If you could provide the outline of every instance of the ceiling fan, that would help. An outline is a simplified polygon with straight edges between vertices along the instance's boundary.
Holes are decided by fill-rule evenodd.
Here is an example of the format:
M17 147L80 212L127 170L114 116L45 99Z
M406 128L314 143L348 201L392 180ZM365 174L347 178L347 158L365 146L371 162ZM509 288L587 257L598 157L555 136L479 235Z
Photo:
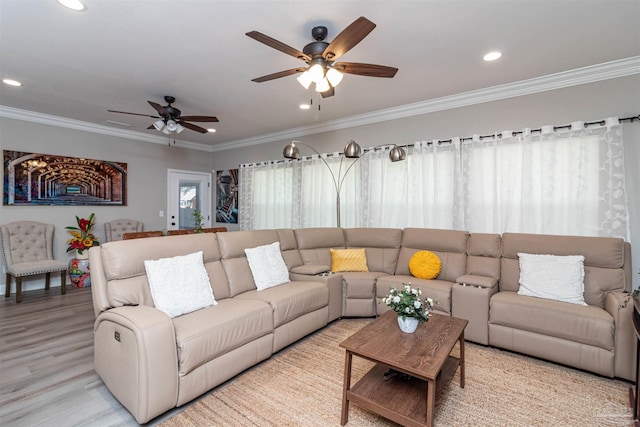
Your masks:
M304 61L308 67L299 67L263 76L252 80L256 82L263 82L295 74L302 73L297 79L305 89L309 88L311 83L315 83L315 90L325 97L333 96L335 92L334 88L341 82L344 73L373 77L393 78L399 69L393 67L371 64L347 62L334 62L364 39L376 26L375 24L364 17L360 17L344 29L330 44L324 41L328 32L326 27L322 26L314 27L311 32L314 41L306 45L301 52L296 49L257 31L249 31L246 35L268 46Z
M207 129L201 127L188 122L218 122L219 120L213 116L203 116L199 115L185 116L181 116L181 111L171 105L176 99L172 96L163 96L168 105L162 106L157 103L150 101L146 101L158 112L159 116L153 115L143 114L112 110L107 110L110 112L125 114L142 116L159 119L146 129L156 129L166 134L173 132L180 133L186 128L201 133L208 133Z

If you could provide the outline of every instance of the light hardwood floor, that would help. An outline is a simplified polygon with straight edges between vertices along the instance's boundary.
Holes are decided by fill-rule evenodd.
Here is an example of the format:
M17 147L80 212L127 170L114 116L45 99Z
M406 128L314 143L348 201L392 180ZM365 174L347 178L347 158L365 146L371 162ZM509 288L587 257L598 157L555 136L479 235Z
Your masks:
M137 422L129 413L109 392L94 370L93 357L93 330L94 316L90 288L79 289L67 286L66 295L60 295L60 287L52 287L49 291L39 290L24 292L22 304L16 304L14 294L9 298L0 298L0 426L138 426ZM155 425L180 410L176 409L152 421L149 425Z

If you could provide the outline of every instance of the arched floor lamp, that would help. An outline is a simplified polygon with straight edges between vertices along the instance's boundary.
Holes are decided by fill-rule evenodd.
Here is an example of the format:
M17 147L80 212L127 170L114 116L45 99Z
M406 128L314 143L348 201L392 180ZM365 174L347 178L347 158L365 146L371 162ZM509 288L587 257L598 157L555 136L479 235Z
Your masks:
M331 174L336 192L336 211L337 227L341 227L340 212L340 195L342 186L346 176L349 171L360 158L376 148L387 146L387 144L377 146L368 151L363 154L360 145L353 140L349 140L344 149L341 158L337 177L323 156L315 149L310 145L297 141L293 141L284 148L283 153L284 157L290 159L298 159L300 155L298 145L304 146L310 149L318 155L325 165ZM389 152L389 157L392 162L403 161L406 156L405 150L400 146L393 144L393 148ZM342 169L344 158L354 159L344 171Z

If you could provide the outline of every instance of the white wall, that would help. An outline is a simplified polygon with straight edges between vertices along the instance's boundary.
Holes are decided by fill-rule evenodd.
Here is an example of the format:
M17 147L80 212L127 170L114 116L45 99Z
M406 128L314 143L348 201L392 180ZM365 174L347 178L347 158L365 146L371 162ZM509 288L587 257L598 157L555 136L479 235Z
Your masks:
M53 223L56 227L54 251L55 257L62 260L65 256L67 234L63 227L74 224L74 215L85 217L92 212L96 213L98 235L104 236L103 222L113 219L128 217L143 220L146 230L165 229L166 220L158 215L160 210L166 210L166 169L179 169L206 172L216 170L237 168L240 163L281 159L283 148L290 140L267 143L253 147L210 153L135 141L10 119L0 119L0 149L5 149L127 162L129 175L128 207L83 207L29 207L0 206L0 223L29 219ZM577 120L592 121L611 116L624 117L640 115L640 75L627 77L438 112L297 138L323 152L341 151L348 139L354 139L364 148L388 143L409 144L419 140L444 139L457 136L465 137L475 134L487 134L508 129L518 130L524 127L536 128L546 124L561 125ZM631 222L631 241L633 249L634 287L640 287L640 189L640 122L623 125L626 160L626 182L628 191ZM43 280L26 282L25 290L43 286ZM233 225L223 224L231 230L238 228ZM4 290L4 273L0 279ZM52 286L58 285L54 278Z
M638 116L640 112L640 75L634 75L605 81L459 108L358 127L296 138L312 146L321 152L341 151L349 139L354 139L363 147L371 147L387 143L410 144L418 140L447 139L454 137L467 137L473 134L490 134L504 130L519 130L525 127L537 128L543 125L564 125L577 120L594 121L613 116L620 117ZM634 279L634 288L640 287L640 201L640 121L631 124L627 123L623 126L625 150L626 181L629 203ZM282 150L291 140L284 140L259 146L215 153L213 164L214 169L237 167L238 164L256 161L282 159Z

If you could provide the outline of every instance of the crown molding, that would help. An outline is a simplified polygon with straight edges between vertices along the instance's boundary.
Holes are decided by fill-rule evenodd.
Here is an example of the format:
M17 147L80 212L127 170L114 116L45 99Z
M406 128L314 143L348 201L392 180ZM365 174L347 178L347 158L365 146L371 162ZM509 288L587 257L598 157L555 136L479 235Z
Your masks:
M627 58L507 84L495 86L372 112L307 126L303 126L243 139L228 141L211 146L185 140L175 140L175 146L209 152L215 152L251 146L325 132L332 131L462 107L532 94L632 75L640 73L640 56ZM83 131L164 145L168 143L168 138L50 115L0 105L0 117L4 117Z
M134 140L143 142L147 142L165 145L173 145L184 148L211 152L211 147L203 144L182 140L175 140L175 144L169 142L168 136L159 136L97 124L56 116L0 105L0 117L15 119L36 123L82 131Z
M462 93L353 116L308 126L304 126L254 137L217 144L212 150L213 152L251 146L303 136L376 123L478 104L548 91L636 74L640 74L640 56L623 59L576 69L521 81Z

